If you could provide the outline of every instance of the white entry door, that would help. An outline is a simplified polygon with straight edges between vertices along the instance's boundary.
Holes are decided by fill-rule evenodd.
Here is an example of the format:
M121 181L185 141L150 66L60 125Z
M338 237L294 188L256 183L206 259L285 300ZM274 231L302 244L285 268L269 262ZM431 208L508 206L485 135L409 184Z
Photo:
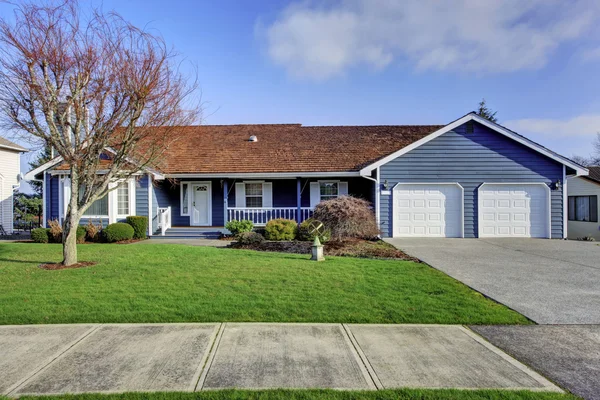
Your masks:
M192 201L192 218L191 225L198 226L207 226L211 225L211 187L210 183L205 183L201 184L193 184L192 187L193 194Z
M550 188L545 184L530 183L522 184L505 184L485 183L478 189L479 237L519 237L550 238L550 209L549 204Z
M455 183L442 184L428 183L426 184L399 184L394 188L393 197L393 237L400 237L412 236L417 237L463 237L463 189L459 184Z

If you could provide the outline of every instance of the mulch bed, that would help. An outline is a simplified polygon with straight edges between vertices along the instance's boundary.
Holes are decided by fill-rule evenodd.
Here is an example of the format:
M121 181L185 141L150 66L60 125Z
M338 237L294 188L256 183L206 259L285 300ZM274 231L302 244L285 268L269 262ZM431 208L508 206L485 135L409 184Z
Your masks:
M41 264L40 263L39 268L47 270L57 270L66 269L83 268L93 266L97 264L96 262L81 262L79 263L74 264L67 266L66 266L60 263L49 263Z
M394 247L390 244L381 240L376 240L372 241L356 239L348 239L343 241L332 241L324 244L324 254L331 256L342 256L368 258L393 259L420 262L420 260L410 256ZM236 242L232 243L229 247L240 249L247 249L260 251L279 252L299 254L311 254L312 243L303 241L266 241L262 243L254 245L241 245Z

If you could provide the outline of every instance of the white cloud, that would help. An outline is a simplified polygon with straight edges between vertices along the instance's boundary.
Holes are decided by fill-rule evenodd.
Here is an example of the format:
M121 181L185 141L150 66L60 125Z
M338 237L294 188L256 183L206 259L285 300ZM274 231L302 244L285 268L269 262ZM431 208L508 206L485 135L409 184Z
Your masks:
M374 69L384 68L397 59L405 59L421 70L446 70L477 73L504 72L542 68L559 45L581 37L588 33L600 15L600 2L589 0L564 1L560 0L505 0L499 1L459 0L450 2L434 0L335 0L326 7L308 2L290 5L275 20L263 29L269 57L277 64L287 69L292 75L311 78L319 80L342 74L350 68L364 64Z
M600 114L586 114L567 119L522 119L503 122L503 125L517 132L525 134L532 133L554 138L561 138L581 136L592 136L600 131Z

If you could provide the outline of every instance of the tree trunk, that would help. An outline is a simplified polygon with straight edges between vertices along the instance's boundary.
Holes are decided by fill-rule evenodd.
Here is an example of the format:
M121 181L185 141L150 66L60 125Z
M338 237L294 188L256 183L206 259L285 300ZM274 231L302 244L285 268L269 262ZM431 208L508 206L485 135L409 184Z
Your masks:
M69 205L68 205L63 226L63 233L62 237L63 241L63 259L62 264L66 266L72 265L78 263L76 237L77 229L81 217L79 214L79 173L72 167L70 170L71 188L71 192Z
M79 221L76 214L69 212L65 219L65 223L63 229L63 259L62 264L67 266L78 263L77 249L76 236L77 228L79 224Z

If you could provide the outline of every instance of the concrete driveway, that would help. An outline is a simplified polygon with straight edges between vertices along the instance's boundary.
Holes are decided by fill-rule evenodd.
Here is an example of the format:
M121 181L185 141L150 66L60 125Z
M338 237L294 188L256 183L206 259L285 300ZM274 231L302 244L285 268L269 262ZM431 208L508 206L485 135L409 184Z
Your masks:
M473 288L521 313L539 324L600 324L600 247L597 243L559 240L527 239L445 239L423 238L402 238L387 240L407 253L420 259Z

